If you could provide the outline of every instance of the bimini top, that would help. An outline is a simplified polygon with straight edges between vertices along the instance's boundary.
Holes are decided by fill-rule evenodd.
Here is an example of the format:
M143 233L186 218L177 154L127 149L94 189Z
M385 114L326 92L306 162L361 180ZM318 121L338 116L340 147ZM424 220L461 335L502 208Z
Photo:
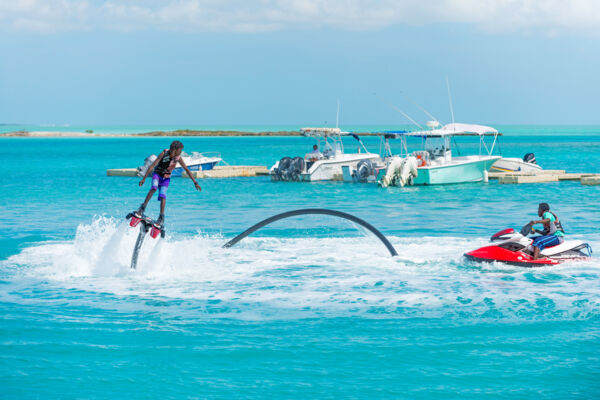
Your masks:
M341 129L337 128L324 128L316 127L317 128L310 127L300 129L303 136L318 137L323 137L336 136L347 135L350 133L341 131Z
M500 135L497 130L491 127L482 125L458 123L451 123L440 128L422 131L410 132L404 135L415 136L441 137L448 136L493 136Z

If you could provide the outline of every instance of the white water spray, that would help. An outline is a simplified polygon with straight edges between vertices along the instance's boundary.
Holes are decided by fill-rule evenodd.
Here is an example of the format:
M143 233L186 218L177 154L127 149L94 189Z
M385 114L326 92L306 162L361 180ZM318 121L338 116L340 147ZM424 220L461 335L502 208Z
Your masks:
M233 249L221 249L224 239L196 235L181 239L148 240L149 244L143 250L138 270L129 269L131 254L138 230L129 228L120 220L98 219L91 224L79 226L75 240L70 242L44 243L26 249L5 262L16 275L13 279L40 280L57 286L92 292L111 293L117 296L132 296L186 299L197 301L217 301L236 311L227 317L237 317L241 309L252 315L261 315L262 310L286 310L301 313L314 312L338 315L368 315L373 308L394 312L399 308L412 315L442 316L452 312L470 313L476 316L492 308L499 313L516 317L537 312L536 302L551 300L560 313L581 317L600 314L600 290L597 284L600 274L596 260L568 263L548 268L527 269L499 264L476 265L465 263L462 257L464 251L484 244L486 239L447 237L389 237L400 256L390 258L372 236L311 238L278 238L250 237ZM590 241L593 247L599 247L599 237Z

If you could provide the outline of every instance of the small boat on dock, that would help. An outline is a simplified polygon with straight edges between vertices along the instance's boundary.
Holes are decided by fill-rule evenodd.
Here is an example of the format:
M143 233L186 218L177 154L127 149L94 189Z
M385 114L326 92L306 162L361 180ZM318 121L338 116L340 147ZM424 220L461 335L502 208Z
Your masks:
M317 143L317 150L307 154L303 157L283 157L270 168L271 181L299 181L306 182L336 180L343 180L344 170L355 170L361 161L374 163L381 162L379 154L370 153L357 135L347 132L343 132L338 128L302 128L302 136L314 138ZM351 136L359 142L359 148L357 153L345 153L342 140L343 136Z
M534 174L542 171L542 167L537 164L535 156L533 153L527 153L522 159L518 158L502 158L495 162L491 167L491 171L498 172L502 172L513 173L515 172L532 173Z
M387 144L387 155L385 159L386 167L378 171L377 180L380 186L429 185L487 181L487 174L492 165L502 157L492 154L499 132L495 129L487 126L471 124L453 123L442 126L436 121L431 121L426 124L431 129L421 131L386 134L382 134ZM480 138L480 155L453 156L451 142L454 137L463 137L474 136ZM407 142L411 138L421 138L421 150L409 152ZM401 143L401 153L397 155L391 155L389 139L398 139ZM484 137L493 137L493 142L489 148L485 141Z
M190 155L184 152L182 155L183 160L190 171L204 171L211 170L218 164L223 161L221 157L220 153L214 152L207 153L193 152ZM172 176L181 176L183 172L183 167L177 167L172 171Z
M215 152L207 153L193 152L190 154L183 152L181 158L190 171L206 171L211 170L219 163L223 161L220 154ZM143 165L137 167L138 176L142 177L151 164L156 160L156 155L152 154L145 159ZM182 166L179 166L172 170L171 177L178 177L182 176L183 170Z

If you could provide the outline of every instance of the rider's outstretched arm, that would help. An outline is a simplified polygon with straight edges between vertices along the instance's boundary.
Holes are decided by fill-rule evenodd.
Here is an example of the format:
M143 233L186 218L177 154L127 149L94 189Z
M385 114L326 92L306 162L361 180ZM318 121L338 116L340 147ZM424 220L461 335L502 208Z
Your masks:
M193 182L197 190L201 191L201 187L200 186L194 178L192 174L186 165L184 161L180 158L179 161L180 164L184 170L185 170L189 177Z

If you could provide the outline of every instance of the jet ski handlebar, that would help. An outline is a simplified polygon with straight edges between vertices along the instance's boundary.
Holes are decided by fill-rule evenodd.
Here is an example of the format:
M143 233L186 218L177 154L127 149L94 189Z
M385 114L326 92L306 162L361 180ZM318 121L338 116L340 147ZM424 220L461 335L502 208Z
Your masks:
M530 222L521 228L520 233L522 235L526 237L530 234L534 232L533 231L532 229L534 224Z

